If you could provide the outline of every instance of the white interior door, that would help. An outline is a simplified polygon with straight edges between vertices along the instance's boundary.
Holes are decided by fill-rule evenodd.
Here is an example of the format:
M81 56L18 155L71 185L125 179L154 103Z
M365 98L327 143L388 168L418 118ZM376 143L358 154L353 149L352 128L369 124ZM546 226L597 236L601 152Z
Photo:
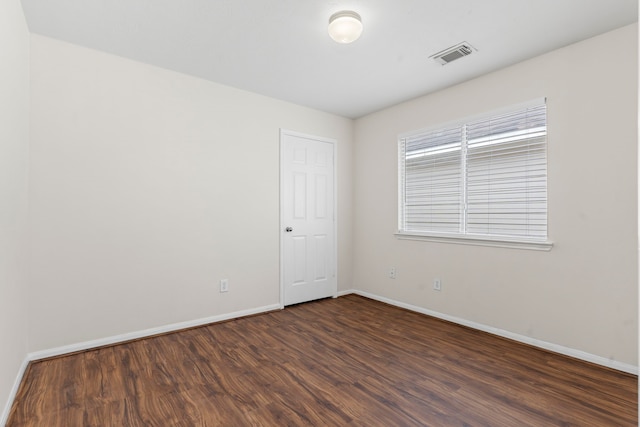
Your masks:
M281 130L281 277L283 306L337 295L335 232L334 150L336 141Z

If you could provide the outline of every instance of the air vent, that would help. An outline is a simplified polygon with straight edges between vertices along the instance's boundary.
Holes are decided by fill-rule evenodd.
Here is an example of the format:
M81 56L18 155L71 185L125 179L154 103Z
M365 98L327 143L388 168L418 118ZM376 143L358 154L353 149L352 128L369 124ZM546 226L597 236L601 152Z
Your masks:
M462 57L470 55L475 49L471 45L466 42L463 42L459 44L446 49L435 54L430 57L442 65L445 65Z

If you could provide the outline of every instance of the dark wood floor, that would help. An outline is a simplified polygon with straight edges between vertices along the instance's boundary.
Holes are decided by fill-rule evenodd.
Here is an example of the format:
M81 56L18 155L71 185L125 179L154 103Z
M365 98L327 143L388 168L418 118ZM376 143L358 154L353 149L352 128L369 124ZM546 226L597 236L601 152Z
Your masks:
M283 310L30 364L6 426L347 426L637 426L637 377L632 376L544 351L353 295L290 307Z

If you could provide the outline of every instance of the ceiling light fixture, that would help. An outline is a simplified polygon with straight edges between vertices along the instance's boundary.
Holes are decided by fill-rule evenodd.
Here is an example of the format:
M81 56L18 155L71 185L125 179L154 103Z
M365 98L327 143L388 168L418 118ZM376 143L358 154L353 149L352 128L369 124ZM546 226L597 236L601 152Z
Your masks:
M360 15L352 11L342 11L335 13L330 17L328 29L329 34L333 40L339 43L344 44L352 43L359 38L362 32L363 28Z

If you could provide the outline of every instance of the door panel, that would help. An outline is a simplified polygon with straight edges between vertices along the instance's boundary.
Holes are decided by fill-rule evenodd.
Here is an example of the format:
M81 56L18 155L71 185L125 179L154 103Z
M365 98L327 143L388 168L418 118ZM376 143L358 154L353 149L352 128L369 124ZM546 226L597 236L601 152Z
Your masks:
M293 265L293 270L292 285L306 284L307 272L307 241L306 236L292 236L293 244L292 250L290 254Z
M315 272L315 279L316 281L328 279L327 268L327 236L323 235L315 235L315 249L316 253Z
M326 176L320 175L315 175L315 195L316 199L315 204L315 215L316 219L327 219L327 181Z
M306 220L306 193L307 183L306 185L307 178L305 174L301 173L293 173L293 192L293 204L294 208L293 217L295 219L302 220Z
M288 305L336 295L337 290L337 281L335 272L336 256L335 246L334 179L334 142L329 140L283 131L281 137L281 199L282 258L281 263L283 304Z

